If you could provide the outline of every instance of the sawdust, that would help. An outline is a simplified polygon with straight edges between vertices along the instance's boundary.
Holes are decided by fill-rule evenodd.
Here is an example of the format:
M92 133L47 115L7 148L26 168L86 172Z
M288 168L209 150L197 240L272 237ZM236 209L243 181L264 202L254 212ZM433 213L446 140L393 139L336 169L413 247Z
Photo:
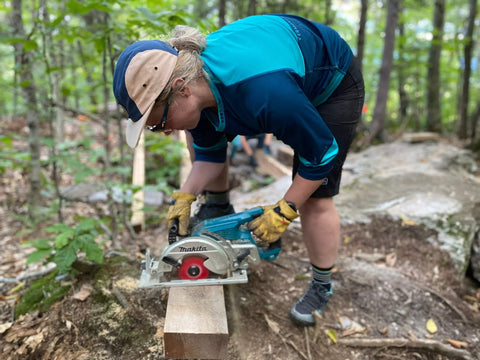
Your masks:
M130 293L132 293L138 291L138 289L139 279L128 276L127 277L119 279L114 282L114 287L118 288L125 292Z

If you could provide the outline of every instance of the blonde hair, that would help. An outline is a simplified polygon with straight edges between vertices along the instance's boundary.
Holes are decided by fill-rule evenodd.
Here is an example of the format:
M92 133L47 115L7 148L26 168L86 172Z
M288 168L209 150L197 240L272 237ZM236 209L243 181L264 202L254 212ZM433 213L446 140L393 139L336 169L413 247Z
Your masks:
M157 100L161 102L165 101L171 93L173 80L177 78L183 78L185 85L201 77L204 77L208 79L208 75L203 69L203 61L200 57L201 52L206 48L206 37L198 29L183 25L177 25L168 39L164 41L178 50L178 59L172 74L168 82ZM175 91L182 90L176 88Z

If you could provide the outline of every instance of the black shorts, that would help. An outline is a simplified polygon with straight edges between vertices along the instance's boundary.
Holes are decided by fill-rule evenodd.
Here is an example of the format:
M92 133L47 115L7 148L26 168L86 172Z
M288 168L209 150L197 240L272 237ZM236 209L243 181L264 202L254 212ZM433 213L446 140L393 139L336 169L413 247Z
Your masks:
M356 127L360 118L363 105L365 92L363 78L359 67L355 58L354 58L344 78L337 88L328 99L316 108L335 138L339 147L337 156L333 168L326 178L325 182L310 196L316 198L325 198L332 197L339 193L342 169L350 146L355 136ZM292 179L298 171L299 161L298 154L295 152L294 157Z

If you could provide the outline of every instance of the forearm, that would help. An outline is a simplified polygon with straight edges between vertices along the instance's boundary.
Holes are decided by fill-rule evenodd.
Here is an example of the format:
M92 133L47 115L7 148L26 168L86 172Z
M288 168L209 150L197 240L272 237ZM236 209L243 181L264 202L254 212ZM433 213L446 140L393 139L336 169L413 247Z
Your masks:
M197 195L201 194L204 190L217 191L225 191L228 184L226 180L227 178L225 174L228 172L227 163L217 163L201 161L194 161L190 173L185 182L181 187L180 191Z
M319 180L308 180L302 177L297 173L290 187L287 191L284 197L287 202L291 202L295 205L297 209L300 209L306 201L311 195L320 185L323 181L323 179Z

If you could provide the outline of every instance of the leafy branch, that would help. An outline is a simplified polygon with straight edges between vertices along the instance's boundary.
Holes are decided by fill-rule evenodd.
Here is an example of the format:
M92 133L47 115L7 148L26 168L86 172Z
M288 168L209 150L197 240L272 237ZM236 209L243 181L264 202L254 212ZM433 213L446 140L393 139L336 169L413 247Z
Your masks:
M104 258L102 249L96 240L100 234L100 226L97 220L87 218L81 221L77 226L72 228L62 223L55 224L47 228L46 231L56 234L55 237L46 239L44 238L26 243L35 247L35 251L31 253L27 259L27 265L32 263L44 261L46 263L51 262L55 263L60 273L67 273L71 271L72 265L78 258L79 252L83 252L88 260L98 263L102 263Z

